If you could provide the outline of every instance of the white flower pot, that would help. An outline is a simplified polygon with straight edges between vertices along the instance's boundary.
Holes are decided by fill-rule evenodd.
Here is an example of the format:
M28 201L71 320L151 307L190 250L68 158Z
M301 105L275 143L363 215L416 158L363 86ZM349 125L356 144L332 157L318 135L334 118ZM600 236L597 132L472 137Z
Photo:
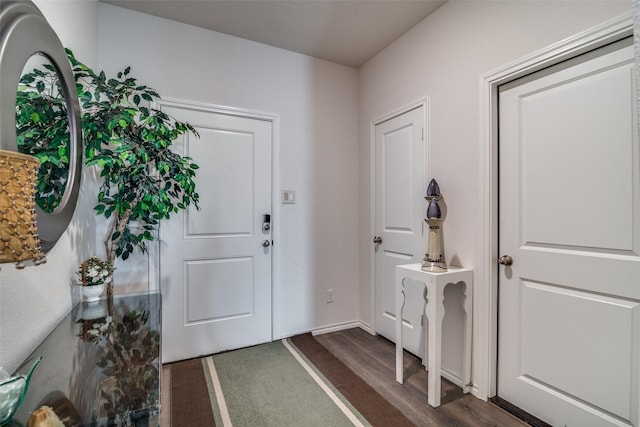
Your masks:
M83 295L85 301L90 302L94 302L99 300L101 295L104 291L105 285L101 284L102 285L85 286L81 286L82 291Z
M82 306L82 320L93 320L102 318L106 317L108 313L106 300L102 300L99 302L94 301L92 302L85 300Z

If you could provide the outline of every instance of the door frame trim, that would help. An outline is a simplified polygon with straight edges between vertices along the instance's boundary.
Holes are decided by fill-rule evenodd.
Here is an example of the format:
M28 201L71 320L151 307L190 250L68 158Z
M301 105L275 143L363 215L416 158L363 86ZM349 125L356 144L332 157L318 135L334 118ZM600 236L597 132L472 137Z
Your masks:
M279 114L247 109L173 98L164 98L155 101L154 108L161 109L162 106L167 106L196 109L221 114L271 122L272 126L271 143L271 189L272 195L271 199L272 229L271 241L280 242L280 229L279 225L280 207L278 193L275 189L280 188L280 118ZM283 338L279 318L276 314L280 312L280 285L279 272L277 267L279 263L279 253L276 243L271 248L271 340ZM149 290L160 291L160 242L156 240L149 245L148 270Z
M376 159L375 142L375 127L380 124L417 108L423 107L423 120L425 128L423 142L425 145L425 156L426 158L425 171L430 171L429 163L431 157L429 153L429 134L430 126L428 121L429 115L429 97L425 96L377 117L370 121L370 201L371 199L370 207L370 234L367 238L366 244L370 247L369 253L370 257L370 324L365 328L371 334L376 335L376 310L375 253L374 246L370 244L372 239L375 234L375 207L376 199L375 194L376 190L375 183L375 163Z
M475 319L474 323L475 351L476 356L474 365L481 367L474 376L476 383L471 392L483 400L497 395L498 286L498 173L498 86L521 77L616 41L633 35L633 21L631 11L550 46L485 74L480 77L480 130L479 223L479 246L480 262L475 273L476 286L474 293Z

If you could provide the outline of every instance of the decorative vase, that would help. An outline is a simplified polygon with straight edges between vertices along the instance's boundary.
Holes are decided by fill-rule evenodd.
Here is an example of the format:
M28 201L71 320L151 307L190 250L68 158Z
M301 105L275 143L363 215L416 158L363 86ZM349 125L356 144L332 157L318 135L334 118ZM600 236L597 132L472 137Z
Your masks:
M19 408L23 401L28 389L31 377L35 369L43 357L40 356L23 365L24 369L20 369L15 376L9 376L5 370L0 367L0 425L4 426L12 422L12 417Z
M81 286L84 299L87 302L94 302L99 300L105 288L105 284L85 286Z

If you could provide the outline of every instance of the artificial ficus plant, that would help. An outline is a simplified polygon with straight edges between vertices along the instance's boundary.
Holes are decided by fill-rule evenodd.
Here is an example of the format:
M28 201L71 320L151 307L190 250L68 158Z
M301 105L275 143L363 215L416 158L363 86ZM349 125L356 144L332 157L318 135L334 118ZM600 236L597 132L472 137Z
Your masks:
M81 110L85 165L98 167L101 180L95 212L108 220L108 229L104 242L107 261L114 264L117 258L126 260L136 248L146 253L148 242L157 239L157 229L160 221L193 204L197 209L199 196L196 191L195 174L198 167L191 158L182 156L171 150L172 144L179 136L189 132L199 136L192 125L182 122L151 106L159 97L157 92L147 86L138 84L135 78L130 77L130 67L118 73L116 78L108 78L104 72L97 73L76 59L71 50L66 50L75 79ZM49 211L55 209L66 183L69 158L69 130L66 107L54 67L45 63L41 68L35 68L22 76L17 97L16 114L18 144L21 151L37 156L42 164L39 176L39 205Z
M36 193L36 203L46 212L53 212L61 203L65 187L69 177L70 157L69 125L67 109L61 86L54 67L46 61L41 64L42 68L36 67L29 71L22 74L16 95L16 141L19 151L37 157L41 164L38 173Z
M199 196L196 191L195 174L198 167L191 158L182 156L171 150L172 143L181 135L190 132L197 136L197 131L188 123L179 121L163 112L150 106L156 100L160 98L157 92L147 86L138 84L136 79L130 76L130 66L117 74L117 78L107 78L104 72L97 73L76 59L71 51L67 50L76 82L79 100L82 108L82 122L84 145L84 161L87 166L99 166L102 181L97 198L98 202L94 210L108 220L109 225L104 244L107 260L114 263L116 258L127 259L136 247L144 253L147 249L146 243L157 239L157 228L160 221L192 204L198 209Z

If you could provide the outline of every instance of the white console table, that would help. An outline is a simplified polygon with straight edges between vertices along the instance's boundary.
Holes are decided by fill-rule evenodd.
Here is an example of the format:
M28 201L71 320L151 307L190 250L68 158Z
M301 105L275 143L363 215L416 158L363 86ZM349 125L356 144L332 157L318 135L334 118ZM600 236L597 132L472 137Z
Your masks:
M424 354L427 361L428 379L428 403L433 407L440 407L441 393L441 336L442 322L444 315L444 289L448 284L461 282L465 284L462 304L466 315L463 350L463 370L462 377L464 393L468 393L471 385L471 348L472 326L472 304L473 270L459 267L449 267L447 272L439 273L421 271L421 264L409 264L396 266L396 381L402 384L404 379L402 325L402 313L405 298L404 285L405 278L421 282L426 286L425 316L428 326L428 353L426 348Z

